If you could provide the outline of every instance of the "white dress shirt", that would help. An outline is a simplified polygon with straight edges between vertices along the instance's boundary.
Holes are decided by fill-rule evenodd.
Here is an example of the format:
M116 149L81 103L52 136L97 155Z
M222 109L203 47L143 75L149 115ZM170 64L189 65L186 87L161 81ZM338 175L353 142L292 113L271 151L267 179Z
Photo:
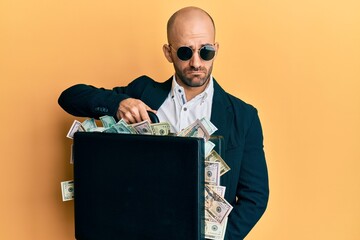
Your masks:
M213 85L213 79L210 75L210 80L205 90L201 93L189 101L186 101L186 98L184 88L179 85L176 81L173 75L172 86L171 91L164 102L157 111L157 115L161 123L162 122L168 122L172 128L170 130L172 133L176 133L187 127L198 119L205 117L210 120L212 104L214 90Z

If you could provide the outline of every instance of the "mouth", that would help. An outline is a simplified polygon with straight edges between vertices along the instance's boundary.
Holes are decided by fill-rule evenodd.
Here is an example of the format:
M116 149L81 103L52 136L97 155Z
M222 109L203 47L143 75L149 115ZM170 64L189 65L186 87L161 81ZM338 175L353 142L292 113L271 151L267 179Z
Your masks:
M200 71L190 70L186 72L191 75L198 75L205 74L205 72L204 71Z

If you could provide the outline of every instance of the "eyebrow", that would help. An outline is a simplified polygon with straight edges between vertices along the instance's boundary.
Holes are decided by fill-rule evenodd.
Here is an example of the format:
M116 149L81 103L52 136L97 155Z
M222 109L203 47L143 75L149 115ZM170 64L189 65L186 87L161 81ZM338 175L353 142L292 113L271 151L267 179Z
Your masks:
M203 43L205 44L201 44L200 47L200 48L205 46L210 45L212 46L216 43ZM178 47L184 47L182 46L191 47L189 48L194 49L194 46L192 45L188 45L184 44L186 45L181 45ZM171 43L170 45L172 45Z

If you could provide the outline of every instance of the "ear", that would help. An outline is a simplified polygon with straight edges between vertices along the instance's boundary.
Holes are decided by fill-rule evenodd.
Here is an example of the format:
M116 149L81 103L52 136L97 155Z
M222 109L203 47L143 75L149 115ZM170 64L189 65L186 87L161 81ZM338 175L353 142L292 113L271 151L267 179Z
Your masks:
M215 59L217 55L219 50L219 43L217 42L213 44L215 45L214 46L216 50Z
M164 44L163 47L163 51L166 58L170 63L173 63L171 49L169 45L168 44Z

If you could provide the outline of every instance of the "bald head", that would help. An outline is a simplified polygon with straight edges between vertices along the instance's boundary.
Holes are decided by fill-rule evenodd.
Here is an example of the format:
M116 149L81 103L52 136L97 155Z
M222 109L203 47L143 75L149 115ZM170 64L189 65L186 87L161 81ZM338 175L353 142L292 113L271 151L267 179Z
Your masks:
M213 20L211 16L205 11L199 8L195 7L186 7L179 10L172 15L168 21L167 26L167 37L169 43L176 39L180 36L190 31L196 34L194 27L202 28L206 28L204 30L208 32L213 35L213 40L215 40L215 25Z

